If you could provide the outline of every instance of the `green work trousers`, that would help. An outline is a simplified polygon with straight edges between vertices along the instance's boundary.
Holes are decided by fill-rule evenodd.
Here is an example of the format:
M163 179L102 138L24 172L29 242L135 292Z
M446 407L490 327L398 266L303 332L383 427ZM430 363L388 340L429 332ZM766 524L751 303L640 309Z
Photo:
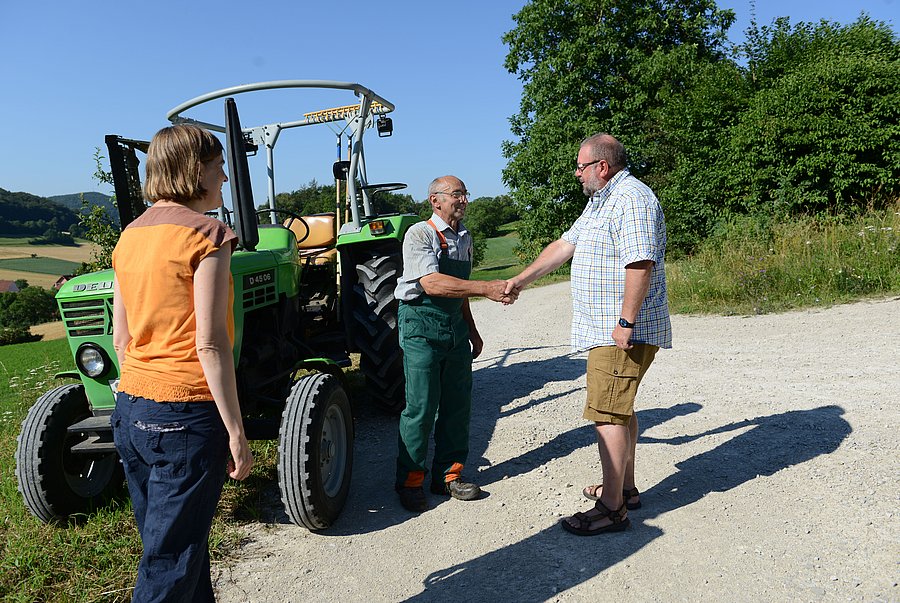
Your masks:
M424 473L430 434L434 428L435 451L431 470L433 482L442 482L446 474L453 468L458 471L465 462L468 454L472 379L472 357L468 326L460 309L448 312L445 308L429 303L417 305L401 303L398 314L401 344L404 354L404 369L406 380L406 406L399 421L399 451L397 463L397 486L405 485L412 472Z

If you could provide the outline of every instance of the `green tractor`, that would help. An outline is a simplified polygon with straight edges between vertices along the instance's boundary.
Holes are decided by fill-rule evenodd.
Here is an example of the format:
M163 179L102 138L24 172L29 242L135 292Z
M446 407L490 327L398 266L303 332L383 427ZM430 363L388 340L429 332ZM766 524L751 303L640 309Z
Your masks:
M404 407L404 383L393 290L401 270L401 246L406 230L420 219L414 215L375 215L373 197L380 191L401 189L403 183L372 184L367 179L363 139L364 131L375 126L380 137L391 135L393 104L360 84L329 81L288 80L244 85L212 92L183 103L167 114L172 123L192 123L224 134L234 213L220 210L221 217L235 229L240 244L232 259L236 335L234 354L242 415L249 439L278 439L278 481L286 513L293 522L314 531L326 528L337 518L348 496L352 467L354 426L342 370L351 365L350 353L358 353L369 395L392 412ZM76 369L56 376L78 380L43 394L28 413L17 441L16 474L20 491L29 510L43 522L57 521L98 507L120 490L123 475L113 442L110 422L119 370L112 344L112 270L74 277L59 290L57 297ZM334 212L303 217L275 207L274 148L282 130L325 124L336 134L338 152L333 167L337 192ZM258 91L291 88L342 91L356 95L352 104L304 113L302 119L241 128L234 96ZM111 135L106 138L122 228L147 208L141 196L138 153L146 153L148 142ZM253 203L248 159L265 148L268 183L268 208L258 211ZM182 116L196 106L225 100L224 126ZM347 141L347 159L342 159L343 140Z

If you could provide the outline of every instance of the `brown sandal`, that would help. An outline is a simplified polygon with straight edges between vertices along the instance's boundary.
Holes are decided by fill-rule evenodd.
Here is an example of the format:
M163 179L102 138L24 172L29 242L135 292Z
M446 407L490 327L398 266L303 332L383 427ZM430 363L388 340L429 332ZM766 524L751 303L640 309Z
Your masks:
M627 518L624 504L619 509L612 511L605 506L599 499L595 504L594 508L601 513L593 517L581 512L576 513L568 519L574 519L578 525L573 525L565 519L560 520L563 529L571 533L582 536L589 536L596 535L607 532L618 532L627 529L630 525L630 520ZM608 525L592 529L589 527L594 523L604 518L610 519L612 523Z
M643 506L639 499L636 503L629 503L628 499L640 496L639 490L635 487L630 489L623 489L623 495L627 510L634 510L639 509ZM597 492L602 488L602 484L586 486L583 490L583 495L586 499L595 501L599 500L599 496L597 496Z

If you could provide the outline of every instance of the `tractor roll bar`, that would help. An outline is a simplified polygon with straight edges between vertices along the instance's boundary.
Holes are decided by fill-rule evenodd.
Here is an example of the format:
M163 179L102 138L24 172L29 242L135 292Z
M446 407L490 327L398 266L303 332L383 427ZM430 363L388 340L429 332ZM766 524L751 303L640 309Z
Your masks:
M357 96L366 97L379 103L385 107L384 113L390 112L396 109L394 105L370 89L356 83L325 80L276 80L235 86L208 93L187 101L169 111L166 118L173 123L182 118L180 114L189 109L212 100L246 92L272 89L291 88L319 88L345 90L353 91ZM321 122L307 119L280 124L283 128ZM224 132L224 127L212 124L206 124L207 128L216 131Z
M363 157L363 137L366 121L371 115L389 113L395 109L394 105L370 89L356 83L325 80L276 80L235 86L211 92L186 101L167 112L167 119L173 123L190 123L214 131L225 133L226 127L181 116L183 112L210 101L243 93L264 90L292 88L310 88L344 90L351 91L360 99L359 124L353 130L350 155L350 168L347 181L351 201L350 205L353 227L358 232L361 224L356 198L356 176L360 176L365 184L365 163ZM324 123L317 112L306 115L305 119L250 127L242 127L243 131L251 134L257 142L265 144L267 152L269 199L270 208L275 209L274 162L274 146L282 129ZM362 189L363 212L367 216L373 213L367 191Z

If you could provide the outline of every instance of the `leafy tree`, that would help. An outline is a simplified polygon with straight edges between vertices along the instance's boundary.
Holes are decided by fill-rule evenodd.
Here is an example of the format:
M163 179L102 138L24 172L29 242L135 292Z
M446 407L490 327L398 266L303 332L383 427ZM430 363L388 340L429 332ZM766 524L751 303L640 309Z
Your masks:
M500 236L500 227L518 219L518 213L510 197L506 195L495 197L479 197L468 204L464 221L467 228L478 233L479 237L490 238Z
M319 185L314 178L306 185L292 192L278 193L275 198L277 207L302 215L310 215L319 213L334 212L336 202L334 185ZM379 214L392 213L419 213L420 205L411 195L391 192L378 192L373 199L374 211ZM264 203L258 207L264 209L268 208L268 203Z
M27 280L23 279L18 279L14 281L17 287L20 291L30 286Z
M5 292L0 294L0 325L6 324L4 317L8 309L15 300L17 295L17 292Z
M510 160L503 175L523 213L523 253L530 258L572 222L584 204L572 172L572 160L582 137L601 130L615 134L631 154L630 168L654 189L665 208L671 251L689 251L732 214L847 213L892 202L900 193L900 52L897 35L888 27L863 16L847 27L825 21L791 27L787 19L777 19L770 28L752 24L742 47L730 48L723 34L734 17L703 0L678 3L658 0L646 4L596 0L533 0L516 15L517 27L503 38L511 48L505 65L525 83L520 113L510 120L518 139L503 148Z
M59 316L58 309L53 293L41 287L28 287L16 293L7 293L0 295L0 326L11 327L27 327L31 325L57 320Z
M725 195L725 205L736 212L761 210L783 214L810 213L851 213L871 206L882 207L900 197L900 40L889 27L863 16L851 25L843 26L823 21L815 25L804 23L791 27L787 19L777 19L772 27L751 27L745 49L749 59L748 82L755 90L745 110L727 132L725 145L717 163L717 186Z
M684 90L673 89L661 83L661 93L667 97L666 102L648 113L647 120L653 123L654 139L644 147L645 164L639 175L658 195L666 215L669 249L676 253L690 250L707 236L712 227L720 218L724 206L720 186L715 174L720 151L726 140L722 133L739 118L751 93L738 65L730 60L702 64L673 60L666 68L683 73Z
M465 226L472 234L474 243L473 256L473 266L480 265L483 260L487 245L487 240L500 235L499 227L503 225L518 219L518 213L509 196L503 195L496 197L480 197L471 201L468 205L464 222Z
M97 247L92 251L90 262L82 263L81 267L75 271L77 275L112 268L112 254L120 235L120 230L103 206L90 204L81 194L82 212L79 217L79 223L86 239L94 243ZM104 158L100 153L100 149L96 147L94 155L96 168L93 178L101 183L114 186L112 172L104 169L102 162ZM111 197L111 202L115 203L115 197Z
M99 206L88 207L86 202L85 207L86 213L81 215L81 223L85 230L85 238L98 246L92 251L90 262L82 263L81 267L76 270L76 274L83 274L111 268L112 264L112 253L119 239L120 233L103 208Z
M517 26L502 38L510 47L504 66L524 83L519 113L511 118L511 127L518 140L504 142L504 155L510 160L502 175L522 213L522 253L530 259L572 223L584 206L584 198L572 172L578 146L582 138L602 130L614 133L631 151L634 165L642 167L650 157L659 134L647 117L667 99L658 87L661 80L673 88L688 88L690 81L678 79L683 71L670 72L669 67L679 60L689 59L691 65L702 66L725 57L725 33L734 19L732 11L719 11L712 0L653 0L643 3L633 0L533 0L514 16Z

